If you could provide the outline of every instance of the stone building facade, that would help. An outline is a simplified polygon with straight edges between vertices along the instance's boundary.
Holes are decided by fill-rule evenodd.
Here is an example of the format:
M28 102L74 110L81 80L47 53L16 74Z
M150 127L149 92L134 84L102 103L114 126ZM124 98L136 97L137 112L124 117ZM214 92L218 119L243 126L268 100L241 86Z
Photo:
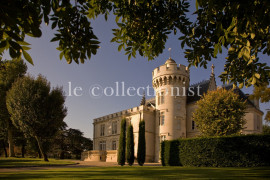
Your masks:
M199 134L194 121L192 119L192 114L196 108L196 103L201 97L201 95L217 88L214 72L214 67L212 67L212 72L208 80L192 85L190 85L190 74L188 67L181 65L177 65L173 59L169 58L165 63L159 67L154 69L152 73L152 83L156 93L156 97L147 100L139 106L97 118L93 120L94 129L93 144L94 150L82 153L82 159L88 161L96 161L117 162L117 155L118 143L120 132L120 125L123 118L127 118L127 126L131 123L134 129L135 157L137 153L138 137L138 130L139 121L143 119L145 123L146 151L146 162L158 162L160 155L160 142L163 140L171 140L181 138L188 138L193 137ZM238 93L241 99L247 100L248 104L247 112L245 118L247 122L244 127L243 134L260 133L262 132L262 119L263 113L260 109L258 100L251 101L240 89L234 89L235 93ZM231 89L233 86L226 86L225 89Z

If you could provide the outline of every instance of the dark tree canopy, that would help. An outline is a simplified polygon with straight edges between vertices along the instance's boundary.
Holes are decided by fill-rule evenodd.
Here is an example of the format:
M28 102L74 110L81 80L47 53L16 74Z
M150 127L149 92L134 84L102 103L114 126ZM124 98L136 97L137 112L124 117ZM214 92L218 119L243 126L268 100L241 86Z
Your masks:
M66 116L67 110L64 105L65 99L64 93L62 89L57 87L52 89L51 88L49 83L44 77L40 76L36 79L30 76L25 76L25 77L18 79L12 86L7 95L7 99L6 101L8 110L11 116L12 123L26 135L35 138L39 146L40 151L43 156L45 161L48 161L46 153L50 147L49 145L56 134L62 126L64 124L63 120Z
M186 52L186 57L191 65L199 66L200 65L206 67L207 62L216 57L218 53L222 53L222 49L228 49L228 54L223 72L220 77L223 82L230 81L234 83L238 82L241 89L244 86L257 85L263 82L269 83L270 77L270 70L269 65L260 62L258 55L263 54L270 55L270 31L269 27L270 23L270 1L266 0L251 0L247 1L243 0L196 0L197 4L197 11L194 13L198 16L196 20L189 28L189 33L180 38L183 44L187 45Z
M254 94L250 97L253 98L260 98L260 100L262 103L266 103L270 101L270 87L268 87L266 83L260 86L255 86L253 93Z
M27 69L27 68L26 64L22 61L17 59L12 59L14 60L5 60L1 62L0 67L0 125L7 134L8 138L9 148L9 156L15 156L14 149L13 137L13 133L16 132L16 127L15 129L10 119L10 115L7 109L6 102L6 95L8 91L12 86L12 85L16 79L22 77L26 73Z
M6 94L7 92L11 87L15 80L20 77L24 76L27 70L27 66L26 65L23 61L14 59L15 60L6 60L2 61L1 66L2 64L2 68L0 68L0 121L5 121L9 120L10 116L7 109L6 104Z
M73 158L80 159L81 157L81 153L84 151L88 151L93 149L93 141L89 138L84 137L82 132L80 130L71 128L64 127L64 128L57 132L56 137L55 135L54 141L52 145L51 152L55 155L53 156L57 157L61 159L68 158Z
M114 15L118 27L112 31L114 35L111 41L119 44L118 50L124 50L129 59L136 56L137 53L151 60L155 58L162 53L169 35L174 33L181 43L181 47L185 50L185 57L188 61L190 65L206 67L207 63L214 58L225 49L229 49L225 64L224 71L220 76L223 82L231 82L241 87L265 83L269 84L270 76L270 67L259 59L259 55L264 54L270 55L270 31L269 27L270 23L270 0L209 0L205 1L201 0L195 0L191 1L185 0L131 0L127 1L121 0L77 0L75 3L69 0L41 0L33 2L18 0L2 0L0 3L0 20L1 24L0 35L0 54L8 50L11 58L17 58L22 56L31 63L33 63L31 58L27 52L30 48L28 43L25 42L25 36L41 37L42 33L40 26L43 21L57 32L51 41L57 41L59 45L60 59L64 57L69 64L73 61L77 63L82 63L93 54L96 54L99 42L92 29L90 21L98 16L104 15L106 20L109 15ZM196 4L196 8L192 7Z
M37 37L41 37L42 33L40 25L44 21L47 25L51 24L51 28L57 31L54 38L50 41L58 41L59 45L57 49L62 52L60 54L60 60L64 56L68 63L71 63L73 59L77 63L83 63L87 56L90 60L91 54L95 54L99 43L92 30L89 19L87 17L87 12L91 7L89 2L85 0L78 0L74 5L73 1L67 0L38 0L34 1L14 0L0 0L0 22L1 26L0 33L0 54L7 50L12 58L18 58L23 55L26 60L32 64L33 64L32 58L30 56L27 52L30 48L30 44L24 41L26 36Z

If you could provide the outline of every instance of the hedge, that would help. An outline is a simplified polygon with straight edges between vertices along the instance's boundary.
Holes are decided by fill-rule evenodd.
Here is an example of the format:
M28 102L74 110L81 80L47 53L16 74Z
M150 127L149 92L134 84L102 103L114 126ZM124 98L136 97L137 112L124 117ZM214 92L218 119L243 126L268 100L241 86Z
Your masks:
M211 167L245 167L266 166L270 166L270 135L242 135L240 136L212 137L204 138L178 139L180 140L166 141L162 142L161 147L161 157L162 165L167 166L193 166L200 167L198 166Z

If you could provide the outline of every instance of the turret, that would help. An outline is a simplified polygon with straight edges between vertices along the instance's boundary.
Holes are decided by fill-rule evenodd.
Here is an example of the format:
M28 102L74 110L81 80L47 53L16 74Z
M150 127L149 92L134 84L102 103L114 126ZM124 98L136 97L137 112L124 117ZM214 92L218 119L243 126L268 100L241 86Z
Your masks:
M177 65L173 59L169 58L165 63L165 64L153 70L152 75L153 76L152 83L155 90L156 96L156 109L159 110L160 115L159 122L159 132L160 136L164 141L164 139L169 140L176 139L182 137L186 137L186 108L187 96L186 92L189 86L189 70L187 66L181 65Z

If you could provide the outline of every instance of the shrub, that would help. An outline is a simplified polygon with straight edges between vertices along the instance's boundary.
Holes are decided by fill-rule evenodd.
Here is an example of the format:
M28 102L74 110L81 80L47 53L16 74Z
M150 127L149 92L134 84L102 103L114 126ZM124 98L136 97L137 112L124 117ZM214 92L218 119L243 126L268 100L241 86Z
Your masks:
M216 89L218 90L208 92L207 94L204 94L202 98L196 103L198 107L193 114L193 118L196 124L197 129L201 132L202 135L209 136L226 136L236 134L240 134L241 129L243 129L243 125L246 123L244 119L245 114L246 104L244 100L240 98L236 91L223 89Z
M178 166L180 165L187 166L191 166L222 167L245 167L266 166L270 166L270 135L244 135L240 136L214 137L202 138L182 139L171 141L166 141L162 143L161 154L162 165Z

